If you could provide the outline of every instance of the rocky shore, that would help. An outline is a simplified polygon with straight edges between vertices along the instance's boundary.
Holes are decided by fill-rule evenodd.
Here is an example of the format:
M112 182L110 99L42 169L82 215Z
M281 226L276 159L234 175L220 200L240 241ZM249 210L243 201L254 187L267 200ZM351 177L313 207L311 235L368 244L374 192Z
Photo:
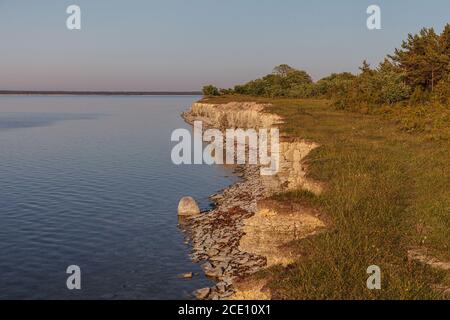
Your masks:
M270 299L270 293L260 293L261 288L255 289L249 288L250 292L244 292L236 286L237 282L273 264L287 264L295 258L282 247L288 242L314 234L324 226L319 214L310 209L292 205L276 203L267 199L275 193L289 190L306 189L316 193L321 192L321 185L306 178L306 167L303 160L317 145L310 142L283 137L280 142L280 172L275 176L261 176L259 166L235 166L235 171L243 179L221 192L210 197L215 205L213 210L187 219L182 224L192 248L191 257L194 262L201 263L202 268L207 276L217 281L215 287L199 289L195 292L197 299L243 299L247 298ZM265 112L266 105L254 103L231 103L220 105L200 103L195 103L189 111L183 114L184 119L189 123L200 119L207 127L222 129L227 126L242 128L268 128L280 125L283 121L278 116Z

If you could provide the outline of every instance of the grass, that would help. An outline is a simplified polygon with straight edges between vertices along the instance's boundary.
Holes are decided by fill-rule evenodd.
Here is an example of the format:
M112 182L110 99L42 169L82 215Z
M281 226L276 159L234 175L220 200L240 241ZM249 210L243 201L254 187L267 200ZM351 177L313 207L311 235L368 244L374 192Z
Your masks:
M450 158L449 109L427 110L412 108L380 110L371 114L361 114L335 110L325 101L256 99L262 102L269 102L273 104L269 111L283 116L286 121L282 128L287 135L300 137L319 143L321 147L313 151L307 159L309 177L325 182L327 186L325 191L320 197L301 191L277 195L278 199L285 201L305 202L319 209L331 222L328 231L308 239L293 243L292 247L299 252L298 262L286 268L275 267L265 271L263 276L270 278L269 286L275 299L435 299L446 298L434 286L440 284L449 285L448 273L432 269L428 266L408 260L407 252L410 248L427 248L433 256L448 262L450 257ZM382 271L382 290L371 291L366 288L367 268L371 265L378 265ZM255 101L249 97L220 97L221 103L228 101Z

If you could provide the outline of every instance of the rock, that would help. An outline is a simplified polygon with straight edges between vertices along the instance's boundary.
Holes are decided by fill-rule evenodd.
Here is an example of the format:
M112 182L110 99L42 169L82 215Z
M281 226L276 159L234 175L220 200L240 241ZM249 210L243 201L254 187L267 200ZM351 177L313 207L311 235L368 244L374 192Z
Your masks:
M235 293L234 290L229 290L225 292L221 295L222 300L223 299L225 299L230 297Z
M212 278L216 278L216 279L221 277L222 276L224 272L223 268L213 268L215 269L211 269L205 270L205 275L208 277Z
M188 273L184 273L180 275L180 278L189 279L193 277L193 273L191 272L186 272Z
M213 300L220 300L220 295L219 297L218 293L215 293L211 295L210 299Z
M225 293L227 289L228 285L228 284L222 281L223 282L220 282L216 284L216 288L219 293Z
M213 268L212 264L209 262L204 262L206 263L202 264L202 266L201 266L204 270L211 269Z
M207 262L203 264L202 267L206 276L212 278L220 278L223 274L224 271L223 268L219 267L215 267L210 264L212 263Z
M245 257L241 258L238 260L240 264L247 264L249 262L249 258L248 257Z
M226 268L231 259L231 257L227 256L219 255L215 255L217 256L211 257L211 261L212 261L219 265L222 265L222 267Z
M107 294L103 295L100 297L101 299L110 300L114 299L116 296L115 294Z
M178 207L178 215L181 216L196 216L200 214L200 210L195 200L191 197L183 197L180 201Z
M231 277L225 276L222 278L222 282L228 287L231 286L233 282L233 278Z
M209 257L213 257L219 254L220 251L216 249L211 249L206 252L206 253Z
M209 288L202 288L204 289L199 289L195 291L195 295L197 299L202 300L206 299L209 295L211 291L211 289Z

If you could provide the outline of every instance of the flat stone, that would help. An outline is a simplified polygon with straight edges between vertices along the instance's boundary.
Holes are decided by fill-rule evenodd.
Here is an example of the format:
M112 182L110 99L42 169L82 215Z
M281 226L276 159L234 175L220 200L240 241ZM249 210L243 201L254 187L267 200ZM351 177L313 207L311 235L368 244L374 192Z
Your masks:
M215 268L217 269L210 270L206 272L205 271L205 275L211 278L219 278L223 275L223 271L224 272L222 268Z
M237 261L239 261L239 263L244 264L248 263L249 261L248 257L243 257L245 258L241 258Z
M202 267L207 277L215 278L219 278L223 275L224 269L221 267L216 267L212 266L209 262L206 262L206 263L202 265Z
M235 293L234 290L229 290L221 294L221 298L227 298L231 296Z
M230 286L233 282L233 278L228 276L224 276L222 280L222 282L223 282L227 285L225 286Z
M217 283L216 286L218 292L220 293L224 293L226 290L228 285L226 284L228 283L226 283L222 281L222 282Z
M203 263L205 264L201 264L203 265L201 266L203 270L213 269L213 267L211 263L207 262Z
M196 290L194 294L197 299L202 300L206 299L209 295L211 291L211 289L209 288L204 288Z
M228 264L231 259L232 258L225 256L221 255L217 255L219 256L216 256L210 259L220 265L220 263L225 264L225 263ZM225 265L224 267L226 267Z
M213 300L219 300L220 298L219 294L215 292L211 294L210 299Z
M180 278L188 279L193 278L193 272L186 272L188 273L184 273L180 275Z
M209 257L213 257L219 254L219 250L215 249L211 249L206 252L206 253Z

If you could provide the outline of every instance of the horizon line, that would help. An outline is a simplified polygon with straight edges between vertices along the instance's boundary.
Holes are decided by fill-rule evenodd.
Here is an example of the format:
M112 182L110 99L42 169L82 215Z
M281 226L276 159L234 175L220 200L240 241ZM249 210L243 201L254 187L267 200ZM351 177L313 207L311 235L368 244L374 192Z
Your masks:
M131 96L160 95L202 95L202 91L120 91L112 90L110 91L106 90L97 91L67 90L0 90L0 95L92 95L115 96Z

